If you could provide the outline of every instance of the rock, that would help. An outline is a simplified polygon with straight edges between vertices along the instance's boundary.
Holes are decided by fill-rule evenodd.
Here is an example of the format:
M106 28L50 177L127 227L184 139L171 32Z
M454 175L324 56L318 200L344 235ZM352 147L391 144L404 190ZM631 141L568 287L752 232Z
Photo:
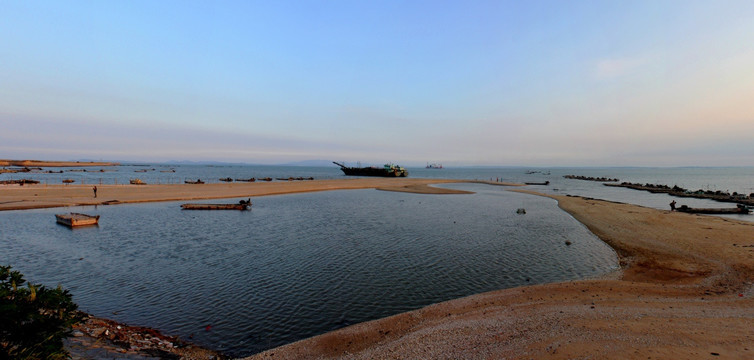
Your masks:
M74 331L73 331L72 335L75 337L83 337L84 335L84 333L80 331L76 330Z

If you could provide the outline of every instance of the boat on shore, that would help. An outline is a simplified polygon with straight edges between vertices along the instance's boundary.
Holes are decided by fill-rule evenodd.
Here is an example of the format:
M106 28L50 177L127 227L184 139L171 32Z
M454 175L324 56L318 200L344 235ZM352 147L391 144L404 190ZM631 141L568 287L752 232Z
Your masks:
M390 177L404 177L408 176L408 172L405 168L391 164L385 164L382 168L378 167L348 167L342 164L336 162L332 162L339 166L346 176L367 176Z
M70 213L66 214L56 214L56 222L71 227L94 225L98 224L99 215L89 215L81 213Z
M251 205L250 199L246 200L242 200L237 203L233 204L193 204L189 203L180 205L183 210L247 210Z
M693 208L683 205L675 209L676 211L680 212L698 214L750 214L751 210L747 206L739 204L736 208Z

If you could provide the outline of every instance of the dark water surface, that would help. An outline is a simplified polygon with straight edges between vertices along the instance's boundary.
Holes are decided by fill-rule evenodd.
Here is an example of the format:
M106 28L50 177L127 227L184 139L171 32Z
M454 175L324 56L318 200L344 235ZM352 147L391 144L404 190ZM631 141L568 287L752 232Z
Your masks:
M131 324L153 327L162 331L235 356L242 356L353 324L481 292L524 285L596 276L617 269L616 253L561 209L550 199L509 192L503 187L470 184L445 186L478 192L472 195L428 195L358 190L255 197L252 211L182 211L177 202L4 212L0 213L0 262L23 272L30 281L69 288L83 311ZM53 214L76 210L101 215L100 226L72 230L55 223ZM527 215L516 214L516 208L526 208Z

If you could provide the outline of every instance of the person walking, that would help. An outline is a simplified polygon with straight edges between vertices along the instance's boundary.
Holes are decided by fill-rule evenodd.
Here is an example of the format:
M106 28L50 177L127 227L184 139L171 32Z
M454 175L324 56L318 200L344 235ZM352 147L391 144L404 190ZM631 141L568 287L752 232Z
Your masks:
M94 186L93 188L94 198L97 198L97 186Z

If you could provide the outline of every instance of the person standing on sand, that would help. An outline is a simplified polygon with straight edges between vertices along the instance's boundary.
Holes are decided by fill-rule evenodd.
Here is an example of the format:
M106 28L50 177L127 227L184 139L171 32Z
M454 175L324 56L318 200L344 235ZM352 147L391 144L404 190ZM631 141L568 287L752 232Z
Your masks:
M97 188L95 185L93 188L94 198L97 198Z
M671 211L675 211L676 201L674 200L669 204L671 208Z

